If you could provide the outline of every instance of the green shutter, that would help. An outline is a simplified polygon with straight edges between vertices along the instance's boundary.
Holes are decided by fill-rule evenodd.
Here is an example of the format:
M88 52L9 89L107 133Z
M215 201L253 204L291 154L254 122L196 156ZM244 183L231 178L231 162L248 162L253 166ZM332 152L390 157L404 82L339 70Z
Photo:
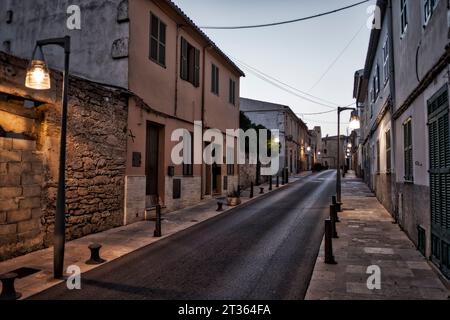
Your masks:
M180 74L181 78L185 80L188 80L188 44L186 40L182 37L181 38L181 49Z
M450 278L449 249L450 251L450 131L448 101L448 91L446 86L445 86L433 96L428 103L428 113L429 121L428 125L429 137L430 182L431 221L432 233L432 259L446 276Z

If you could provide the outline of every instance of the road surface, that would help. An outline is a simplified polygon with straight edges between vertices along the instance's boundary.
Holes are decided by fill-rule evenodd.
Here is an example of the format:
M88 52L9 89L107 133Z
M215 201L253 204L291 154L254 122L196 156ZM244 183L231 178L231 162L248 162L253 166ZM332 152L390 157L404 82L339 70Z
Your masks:
M64 282L32 297L32 299L209 299L303 299L313 270L323 234L323 221L329 214L330 197L334 192L335 173L330 171L314 174L238 209L223 214L147 246L82 275L82 290L68 290Z

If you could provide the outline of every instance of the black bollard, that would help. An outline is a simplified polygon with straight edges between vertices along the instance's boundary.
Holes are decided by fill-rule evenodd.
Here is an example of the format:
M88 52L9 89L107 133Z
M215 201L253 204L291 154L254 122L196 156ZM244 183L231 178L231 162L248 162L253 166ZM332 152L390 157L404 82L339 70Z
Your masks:
M276 188L279 188L279 174L277 174L276 179Z
M100 249L103 246L97 243L92 243L94 244L90 244L88 247L90 250L91 255L89 261L88 259L85 263L89 265L95 265L104 263L107 260L102 259L100 256Z
M272 189L272 182L273 184L272 180L273 178L271 175L269 178L269 191L272 191L273 187Z
M332 223L330 219L326 219L325 222L325 263L328 264L337 264L334 257L333 253L332 244Z
M21 293L16 292L14 285L15 279L19 276L15 273L8 273L0 275L0 280L2 284L2 291L0 295L0 300L16 300L20 298L22 296Z
M158 205L156 205L156 217L155 224L154 237L160 237L162 236L161 229L161 207L158 203Z
M336 207L337 212L342 212L342 203L338 203L337 200L336 196L332 196L332 204L336 206Z
M330 207L330 219L332 223L332 237L334 238L338 238L338 236L336 226L336 220L335 207L336 206L332 205Z
M258 194L264 194L264 188L262 187L260 187L260 193Z
M253 188L254 190L253 182L251 182L250 193L250 194L249 198L253 198L254 196L254 192Z
M330 215L332 213L334 218L336 223L340 223L340 220L339 220L337 208L338 208L337 204L333 204L330 208L330 210L332 210L332 212L330 211Z
M219 201L217 202L217 206L218 206L216 211L218 212L223 211L223 202Z

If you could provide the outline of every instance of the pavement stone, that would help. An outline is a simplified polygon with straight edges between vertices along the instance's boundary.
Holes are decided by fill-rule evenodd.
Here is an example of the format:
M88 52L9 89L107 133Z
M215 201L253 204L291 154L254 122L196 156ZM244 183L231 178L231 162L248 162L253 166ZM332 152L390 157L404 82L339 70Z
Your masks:
M336 223L339 239L333 239L333 253L337 262L336 266L324 264L324 242L323 240L306 296L306 300L445 300L450 299L450 292L433 269L428 261L419 252L401 229L394 222L391 216L379 202L367 186L351 172L342 180L342 190L343 212L339 213L340 223ZM377 265L380 269L381 290L369 290L367 284L368 279L371 274L366 273L368 266Z

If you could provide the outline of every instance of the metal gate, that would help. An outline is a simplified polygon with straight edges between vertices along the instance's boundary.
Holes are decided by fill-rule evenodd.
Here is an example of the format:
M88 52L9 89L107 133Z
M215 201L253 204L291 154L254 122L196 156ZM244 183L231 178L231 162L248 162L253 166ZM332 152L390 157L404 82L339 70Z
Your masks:
M429 139L430 179L431 221L431 235L432 261L439 267L443 274L450 278L450 264L449 260L450 248L450 142L448 94L447 85L440 90L428 101Z

